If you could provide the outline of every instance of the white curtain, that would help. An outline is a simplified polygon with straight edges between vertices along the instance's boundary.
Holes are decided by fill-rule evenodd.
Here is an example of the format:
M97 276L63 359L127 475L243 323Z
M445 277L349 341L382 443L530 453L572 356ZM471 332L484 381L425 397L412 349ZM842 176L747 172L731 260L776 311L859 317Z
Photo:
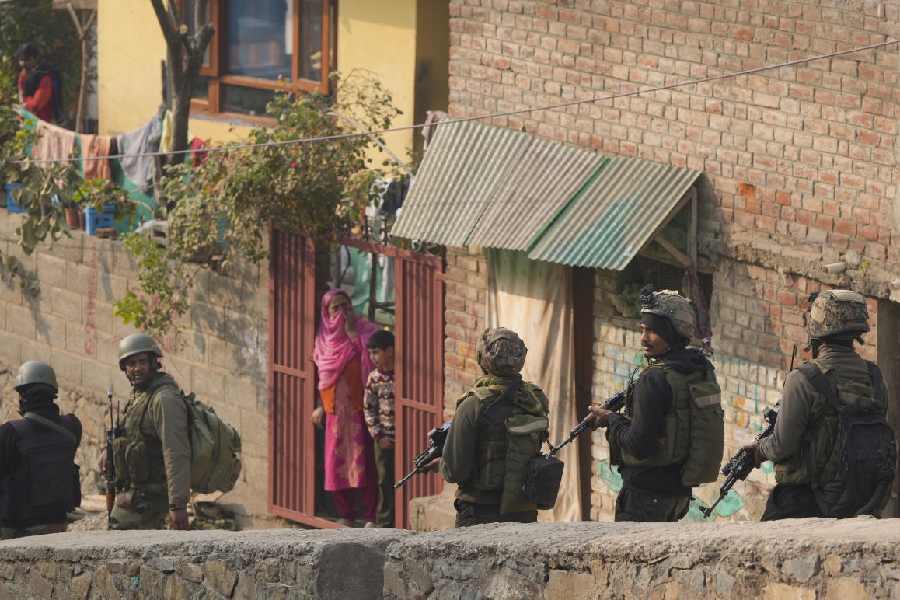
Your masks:
M489 278L487 320L489 327L502 326L517 332L528 348L523 375L525 379L541 387L550 401L550 440L555 443L561 441L576 424L579 417L576 413L573 344L572 270L564 266L530 260L521 252L488 250ZM581 521L581 480L577 445L574 441L561 452L560 458L565 464L563 479L555 509L540 512L540 521Z

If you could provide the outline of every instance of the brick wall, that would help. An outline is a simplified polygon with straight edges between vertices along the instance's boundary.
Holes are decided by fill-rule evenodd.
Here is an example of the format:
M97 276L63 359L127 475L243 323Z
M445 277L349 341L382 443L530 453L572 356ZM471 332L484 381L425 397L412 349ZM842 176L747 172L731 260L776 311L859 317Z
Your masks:
M486 326L487 286L487 258L477 249L448 248L446 254L445 293L445 409L448 415L454 414L456 402L482 373L475 359L476 344L481 333Z
M120 243L98 239L78 233L26 258L16 246L14 230L20 219L3 211L0 222L0 250L20 257L27 269L35 271L40 281L40 295L35 299L22 294L18 284L0 283L0 367L9 370L4 381L5 400L1 417L7 419L15 412L12 378L20 363L29 360L46 360L54 367L61 386L60 400L64 410L73 410L85 425L85 438L79 458L86 493L96 493L98 451L103 440L107 387L111 385L123 408L130 392L129 384L117 367L117 341L134 331L113 315L113 303L129 289L137 289L135 265ZM267 269L246 268L237 280L204 274L199 277L191 312L178 323L179 335L160 340L164 353L163 366L187 392L194 392L241 432L244 468L236 489L221 501L240 504L249 515L267 515L267 427L267 390L266 385L267 335Z
M794 271L820 279L828 272L823 265L848 259L840 281L886 298L892 276L886 267L900 260L894 212L895 188L898 49L890 47L739 78L615 100L497 119L495 123L618 155L636 156L706 172L712 185L712 220L704 223L704 236L722 236L725 255L748 255L755 262L777 268L788 258L799 258ZM729 0L721 2L638 0L451 0L450 113L459 116L523 109L705 77L880 42L896 34L900 16L898 0L822 0L788 1Z

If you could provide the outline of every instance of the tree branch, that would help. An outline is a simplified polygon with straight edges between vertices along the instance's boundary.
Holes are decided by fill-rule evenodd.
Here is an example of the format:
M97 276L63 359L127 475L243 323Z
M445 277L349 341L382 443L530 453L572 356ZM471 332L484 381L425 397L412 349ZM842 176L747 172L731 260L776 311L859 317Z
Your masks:
M151 3L161 28L163 34L166 39L167 44L174 45L178 45L178 25L172 15L163 4L163 0L151 0Z

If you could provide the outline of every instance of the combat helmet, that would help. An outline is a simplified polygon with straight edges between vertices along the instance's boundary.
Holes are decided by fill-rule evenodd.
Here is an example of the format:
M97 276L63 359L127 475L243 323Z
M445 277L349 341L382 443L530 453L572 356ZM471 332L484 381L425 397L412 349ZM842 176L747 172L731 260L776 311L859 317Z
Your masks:
M16 378L15 390L20 391L27 386L34 384L39 384L51 387L54 391L58 391L58 385L55 373L51 366L45 362L39 361L27 361L20 366Z
M867 306L863 295L851 290L838 289L821 292L812 299L807 319L808 334L811 339L819 339L843 334L858 335L869 331Z
M518 374L524 365L527 348L522 340L514 331L501 327L487 329L482 333L476 348L476 360L485 373L498 376L510 376Z
M122 339L119 344L119 363L120 369L123 368L123 361L128 357L143 353L151 353L158 357L162 357L162 353L159 347L153 338L146 334L142 333L135 333Z
M655 291L649 286L641 290L640 299L641 313L653 314L667 319L671 322L679 335L688 340L692 339L695 335L696 328L695 313L692 301L673 290Z

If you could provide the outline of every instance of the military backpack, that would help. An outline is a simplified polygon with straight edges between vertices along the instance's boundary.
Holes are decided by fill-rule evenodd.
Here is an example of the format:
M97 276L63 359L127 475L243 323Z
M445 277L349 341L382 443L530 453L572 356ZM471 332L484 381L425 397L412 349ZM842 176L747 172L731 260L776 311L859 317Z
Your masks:
M811 487L823 516L841 518L859 515L877 515L887 499L896 469L896 444L894 434L885 419L885 398L880 371L876 364L866 361L871 382L871 398L859 397L858 390L865 397L870 391L852 389L848 386L842 395L839 385L816 365L813 360L798 368L837 416L837 436L824 464L817 468L813 467L811 475ZM821 445L826 440L818 440Z
M197 400L194 393L186 394L179 390L187 410L191 448L191 490L198 493L227 492L234 488L242 467L241 456L241 438L237 430L222 419L213 408ZM159 388L150 390L151 395ZM168 385L166 381L160 385Z

